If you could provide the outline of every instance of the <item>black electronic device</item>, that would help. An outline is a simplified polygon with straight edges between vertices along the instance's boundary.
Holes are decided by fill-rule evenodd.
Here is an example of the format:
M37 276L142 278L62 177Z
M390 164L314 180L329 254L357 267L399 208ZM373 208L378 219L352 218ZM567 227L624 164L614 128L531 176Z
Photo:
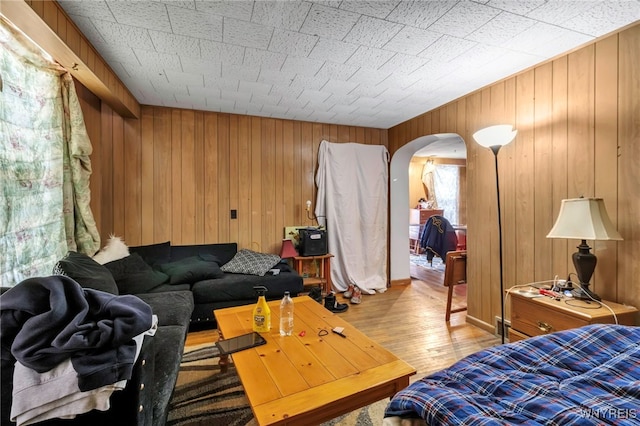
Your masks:
M225 339L215 342L216 347L219 349L221 355L228 355L243 350L266 344L266 340L257 332L249 333L227 339Z
M562 292L565 296L577 299L586 300L601 301L601 297L589 290L589 284L584 285L581 283L579 287L572 285L574 284L568 276L566 280L562 285L558 285L556 291Z
M328 253L327 239L326 230L311 227L299 229L299 251L301 256L320 256Z

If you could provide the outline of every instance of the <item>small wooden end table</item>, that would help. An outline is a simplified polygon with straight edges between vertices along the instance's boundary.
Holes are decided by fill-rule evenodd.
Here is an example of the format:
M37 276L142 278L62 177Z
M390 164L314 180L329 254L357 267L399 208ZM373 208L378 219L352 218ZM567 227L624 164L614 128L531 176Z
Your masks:
M303 278L304 286L320 285L323 294L327 294L332 291L331 270L331 259L335 256L331 254L324 254L326 255L310 256L298 256L294 257L294 268ZM304 277L305 265L310 262L319 262L320 266L315 270L315 276Z

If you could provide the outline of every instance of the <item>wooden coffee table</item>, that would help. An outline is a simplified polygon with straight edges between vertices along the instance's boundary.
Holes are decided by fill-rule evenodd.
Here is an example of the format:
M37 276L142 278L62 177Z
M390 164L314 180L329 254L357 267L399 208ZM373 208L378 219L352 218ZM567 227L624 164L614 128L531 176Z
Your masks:
M290 336L279 336L279 301L270 302L272 327L270 333L262 333L268 344L232 354L233 360L256 419L259 425L307 425L318 424L393 395L408 385L410 376L416 373L415 369L367 337L341 318L307 296L294 297L294 334ZM221 335L228 338L252 331L252 315L253 305L220 309L214 312ZM337 326L344 327L345 338L330 331ZM318 336L321 330L329 331L326 335Z

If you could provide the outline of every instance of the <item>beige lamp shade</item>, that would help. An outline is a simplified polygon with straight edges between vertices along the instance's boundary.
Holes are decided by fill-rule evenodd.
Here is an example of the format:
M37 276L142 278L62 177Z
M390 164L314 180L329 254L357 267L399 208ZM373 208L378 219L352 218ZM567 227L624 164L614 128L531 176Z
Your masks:
M556 221L550 232L548 233L547 238L558 238L588 240L621 240L623 239L613 225L608 215L602 198L574 198L562 200L560 210Z
M474 133L473 137L479 145L488 148L494 146L503 146L511 142L515 137L518 131L513 129L512 125L494 125L480 130Z

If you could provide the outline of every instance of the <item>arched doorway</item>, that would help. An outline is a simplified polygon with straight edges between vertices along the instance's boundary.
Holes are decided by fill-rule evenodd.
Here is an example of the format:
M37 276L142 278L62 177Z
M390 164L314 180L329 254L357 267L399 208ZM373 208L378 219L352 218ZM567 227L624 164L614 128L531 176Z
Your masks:
M410 274L409 229L409 191L408 170L411 159L416 152L428 146L437 145L464 144L464 140L457 133L445 133L419 137L403 146L395 152L391 160L390 173L390 282L405 283L411 281Z

